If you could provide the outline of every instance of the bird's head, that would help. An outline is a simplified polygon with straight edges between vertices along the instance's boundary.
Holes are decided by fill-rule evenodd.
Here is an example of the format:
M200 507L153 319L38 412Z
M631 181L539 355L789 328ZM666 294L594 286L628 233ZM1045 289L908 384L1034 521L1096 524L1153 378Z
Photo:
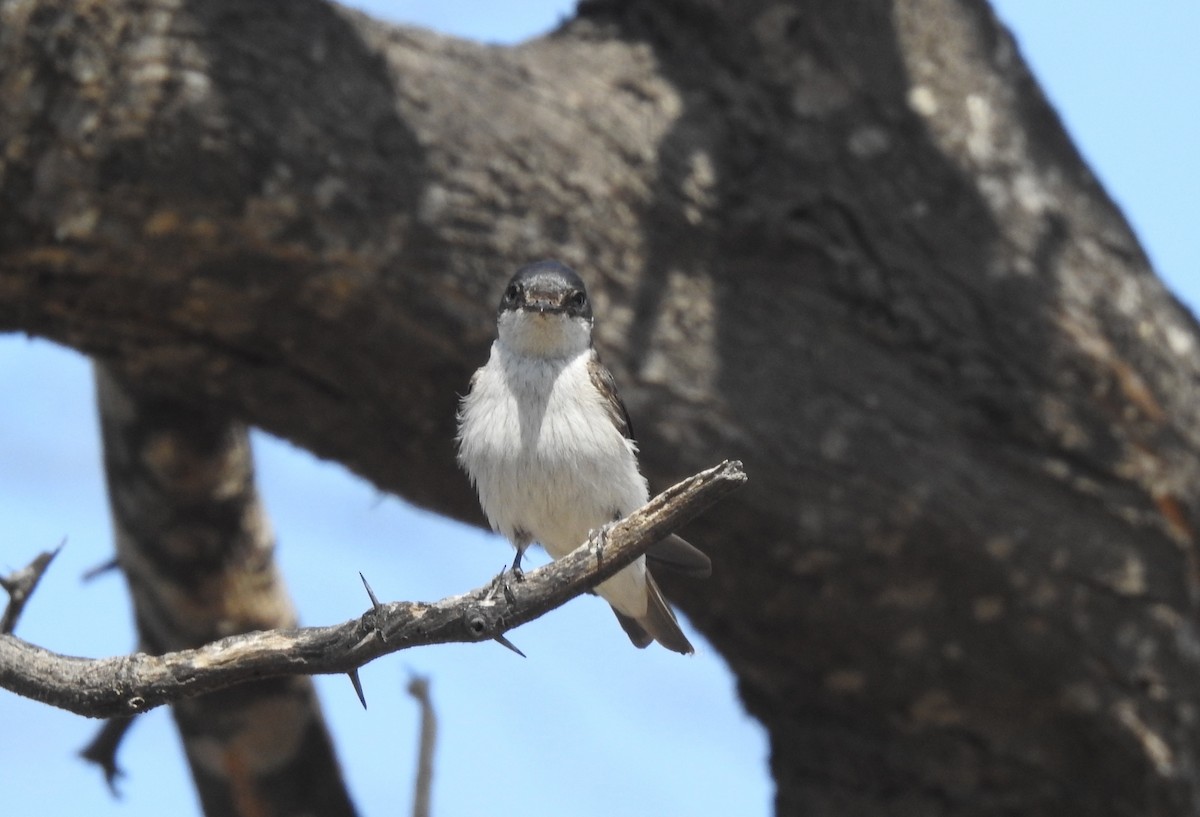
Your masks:
M583 281L572 269L559 262L550 260L530 264L517 271L505 288L497 313L499 343L517 353L542 358L571 357L590 347L593 318L591 306Z

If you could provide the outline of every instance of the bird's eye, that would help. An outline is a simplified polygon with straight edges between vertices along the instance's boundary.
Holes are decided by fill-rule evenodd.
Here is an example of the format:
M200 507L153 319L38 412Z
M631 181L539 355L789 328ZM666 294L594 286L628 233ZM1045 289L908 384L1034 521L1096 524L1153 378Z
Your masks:
M587 302L586 294L582 291L576 291L567 299L567 307L573 311L578 311L583 310Z
M518 285L514 283L508 286L504 292L503 299L505 305L514 305L518 302L520 294L520 289Z

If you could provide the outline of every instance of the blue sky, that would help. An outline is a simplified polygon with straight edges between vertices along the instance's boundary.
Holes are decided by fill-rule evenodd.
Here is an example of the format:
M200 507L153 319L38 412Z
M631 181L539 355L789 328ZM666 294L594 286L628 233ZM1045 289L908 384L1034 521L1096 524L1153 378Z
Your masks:
M433 808L443 814L501 813L598 815L658 813L768 815L772 807L764 732L741 711L730 674L699 636L697 656L686 660L660 649L633 650L601 601L587 597L511 634L530 657L524 661L497 646L445 646L385 657L362 671L371 710L362 712L345 678L319 679L319 687L353 793L364 815L408 813L417 729L417 708L402 689L411 671L430 676L441 723ZM1191 41L1200 27L1200 4L1163 1L1142 4L1031 0L1002 0L997 12L1014 28L1023 51L1093 168L1133 223L1161 275L1193 310L1200 299L1195 201L1200 192L1200 112L1200 53ZM103 492L89 367L80 356L42 342L0 335L0 379L8 399L0 403L0 570L6 573L67 536L68 544L27 610L18 634L60 652L97 656L128 652L134 639L122 583L111 575L84 586L78 576L111 553L111 536ZM367 605L355 571L364 571L381 597L433 599L481 584L511 557L501 540L387 499L342 470L262 434L255 439L262 490L279 538L282 565L305 623L332 623L358 615ZM110 799L97 772L74 757L99 724L0 693L0 776L7 810L14 814L183 815L199 813L168 713L160 710L142 718L128 736L120 758L130 776L122 782L123 800ZM510 42L538 33L570 12L571 2L361 2L379 16L494 42Z

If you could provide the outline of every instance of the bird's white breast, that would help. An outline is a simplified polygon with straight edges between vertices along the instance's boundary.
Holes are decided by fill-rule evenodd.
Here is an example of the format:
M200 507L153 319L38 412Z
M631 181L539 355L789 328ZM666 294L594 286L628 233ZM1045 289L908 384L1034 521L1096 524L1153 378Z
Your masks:
M516 355L496 342L488 362L478 373L461 409L459 459L475 484L483 509L493 527L516 543L524 535L542 544L554 558L562 557L584 541L589 531L639 507L648 497L647 485L637 468L634 444L622 435L609 416L602 396L592 383L588 369L590 348L571 358L539 359Z

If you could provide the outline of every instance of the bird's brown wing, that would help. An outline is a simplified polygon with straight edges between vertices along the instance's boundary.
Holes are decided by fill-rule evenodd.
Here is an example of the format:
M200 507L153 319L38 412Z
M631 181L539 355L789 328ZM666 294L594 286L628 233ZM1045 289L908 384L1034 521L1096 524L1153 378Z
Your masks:
M610 370L600 362L598 355L593 351L588 363L588 373L593 385L601 395L605 402L605 407L609 416L613 423L623 436L631 440L635 439L631 421L626 408L617 391L615 380Z
M696 578L708 578L712 571L711 561L705 554L677 535L672 534L651 547L646 553L648 564ZM617 391L615 380L610 370L601 363L594 350L588 364L588 371L592 384L603 397L609 417L620 432L628 439L634 440L632 424L626 408Z

